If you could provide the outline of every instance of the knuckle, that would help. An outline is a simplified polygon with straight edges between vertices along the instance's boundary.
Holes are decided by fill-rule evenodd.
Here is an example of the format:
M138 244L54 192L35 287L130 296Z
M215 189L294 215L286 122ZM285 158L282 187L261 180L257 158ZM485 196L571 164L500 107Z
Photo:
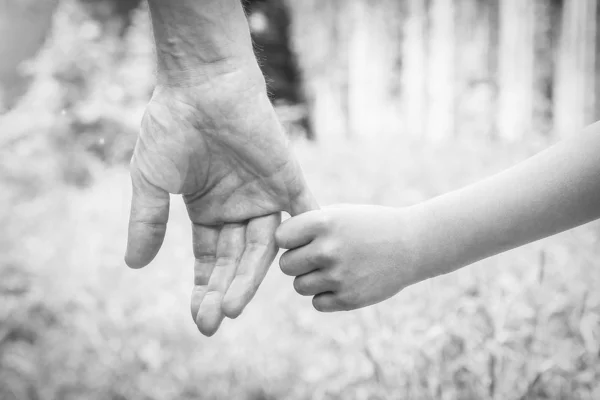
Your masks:
M324 230L328 229L328 228L331 224L331 216L326 212L320 212L316 220L316 225L319 229Z
M328 262L330 257L330 254L328 253L328 249L327 247L323 245L319 245L315 250L313 254L313 259L314 263L318 264L322 264Z
M337 253L337 249L334 243L330 241L327 241L317 246L314 253L314 261L319 264L328 264L334 261Z
M224 254L217 257L216 256L215 263L215 269L217 269L230 266L237 263L238 259L238 258L232 255L226 254Z
M215 263L216 262L216 258L215 254L211 253L203 252L195 248L194 251L194 257L198 265L211 265Z
M349 311L355 309L356 307L354 299L353 299L347 295L342 295L337 297L337 306L340 311Z
M207 269L204 269L200 270L196 270L194 276L194 284L199 286L202 285L207 285L209 281L211 276L210 271L205 270Z
M222 293L216 288L213 287L209 287L206 292L204 296L203 302L206 302L207 304L212 303L218 303L222 297Z
M325 276L326 281L327 285L337 291L341 287L342 283L341 274L336 270L338 269L333 269L329 271L328 271Z
M309 259L310 264L317 267L322 266L327 263L328 258L326 254L318 250L313 253Z
M245 250L251 252L263 252L271 246L273 244L267 239L263 239L257 238L255 239L249 240L246 242L246 246Z

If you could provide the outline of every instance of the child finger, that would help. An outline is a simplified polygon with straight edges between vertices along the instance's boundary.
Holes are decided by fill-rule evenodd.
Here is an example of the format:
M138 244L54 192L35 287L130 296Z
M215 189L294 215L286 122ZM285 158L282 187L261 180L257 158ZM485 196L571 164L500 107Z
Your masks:
M314 296L312 302L313 306L317 311L324 312L332 312L341 311L344 309L341 305L335 293L331 292L324 292L326 293L321 293Z
M333 285L334 286L324 273L321 271L317 271L310 273L296 277L294 281L294 288L299 295L306 296L312 296L316 295L320 293L328 292L334 289Z
M318 235L323 232L326 225L325 217L323 213L319 211L310 211L284 221L279 227L276 232L275 237L277 245L281 248L290 249L305 245L309 243Z
M314 250L312 245L309 244L298 248L286 251L280 258L279 263L283 273L289 276L298 276L303 275L326 266L325 260L321 260L321 259Z

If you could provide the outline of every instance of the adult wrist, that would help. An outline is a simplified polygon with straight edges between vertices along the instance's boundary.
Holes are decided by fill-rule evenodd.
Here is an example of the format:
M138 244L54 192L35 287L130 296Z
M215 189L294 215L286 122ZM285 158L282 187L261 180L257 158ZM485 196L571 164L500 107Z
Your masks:
M244 11L239 0L148 0L156 47L157 65L157 74L160 82L184 83L190 81L207 80L247 65L257 64L253 51L249 30Z
M207 63L188 64L185 69L177 68L169 68L159 63L156 74L156 80L157 86L177 88L196 87L207 85L217 82L221 79L236 79L240 80L240 86L251 85L266 89L266 84L264 76L253 54L252 57L234 56Z

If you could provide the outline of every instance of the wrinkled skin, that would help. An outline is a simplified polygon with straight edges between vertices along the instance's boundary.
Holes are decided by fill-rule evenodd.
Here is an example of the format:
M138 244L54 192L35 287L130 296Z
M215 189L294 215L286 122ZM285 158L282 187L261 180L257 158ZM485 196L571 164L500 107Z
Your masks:
M195 282L191 303L192 315L200 331L209 336L215 333L224 317L237 318L256 292L277 252L273 234L280 222L280 211L286 211L294 215L317 207L299 168L288 147L287 141L267 96L262 75L250 74L242 70L230 70L204 81L177 87L160 85L156 88L145 114L131 164L133 194L126 261L133 269L145 266L156 256L164 239L169 210L169 193L182 195L193 227L193 247L195 259Z

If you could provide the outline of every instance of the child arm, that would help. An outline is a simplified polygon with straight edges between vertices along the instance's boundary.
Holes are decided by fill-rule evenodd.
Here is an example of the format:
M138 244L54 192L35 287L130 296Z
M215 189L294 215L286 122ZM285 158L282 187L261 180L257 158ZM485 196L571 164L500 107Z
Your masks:
M600 217L600 123L585 129L583 133L564 141L501 173L464 188L404 209L368 206L323 209L298 216L283 223L275 235L279 246L290 250L280 258L282 272L295 277L294 286L300 295L313 296L314 307L321 311L335 311L359 308L382 301L396 294L405 287L428 278L447 273L480 260L577 226Z
M415 206L411 210L420 221L415 224L416 236L420 238L418 245L414 250L423 264L445 273L491 256L580 225L600 217L600 122L586 128L583 132L548 149L508 170L467 187L433 199ZM429 245L436 245L434 250Z

